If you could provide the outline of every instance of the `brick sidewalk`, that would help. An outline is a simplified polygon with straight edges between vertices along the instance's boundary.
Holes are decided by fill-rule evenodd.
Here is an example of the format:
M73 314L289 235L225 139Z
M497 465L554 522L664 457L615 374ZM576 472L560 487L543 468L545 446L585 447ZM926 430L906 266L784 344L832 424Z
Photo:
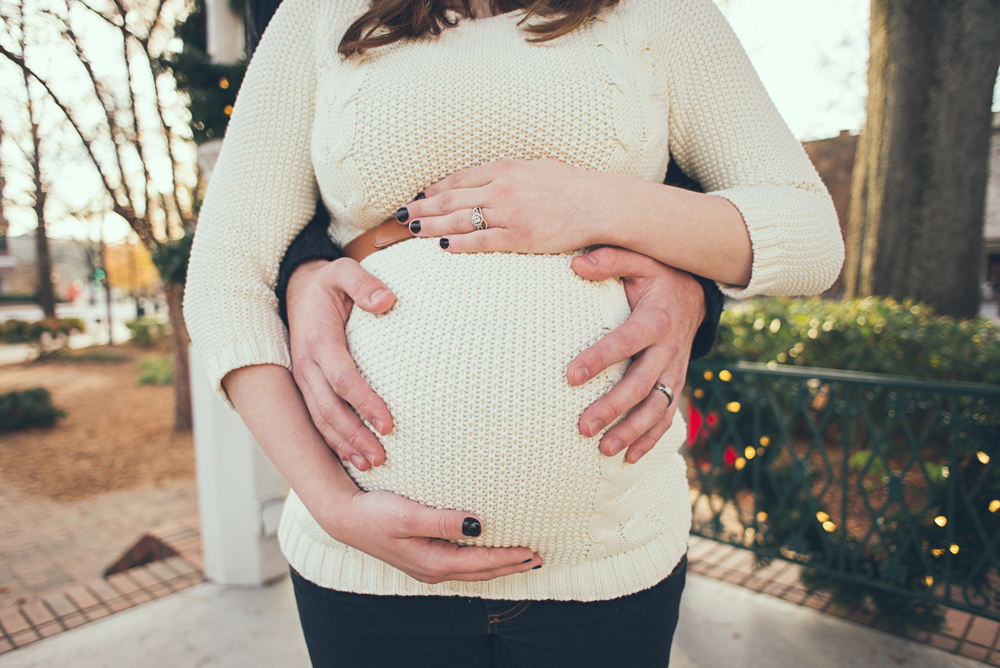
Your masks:
M25 494L7 484L0 483L0 606L19 600L31 601L98 578L151 528L172 521L198 515L195 480L173 480L155 489L114 492L71 503L59 503L46 498Z
M170 523L150 530L147 534L165 546L174 556L69 587L61 591L22 603L16 602L0 605L0 654L148 601L164 596L204 581L199 523L196 516L185 520Z
M171 557L88 582L22 605L0 605L0 654L91 621L204 581L200 534L197 517L156 527L148 533L176 555ZM881 628L873 612L862 607L850 610L833 606L826 597L808 595L799 582L800 565L778 560L765 568L753 571L753 555L750 551L691 535L688 556L688 568L692 572L740 586L864 625ZM1000 667L1000 623L948 608L945 629L939 634L910 634L907 639Z

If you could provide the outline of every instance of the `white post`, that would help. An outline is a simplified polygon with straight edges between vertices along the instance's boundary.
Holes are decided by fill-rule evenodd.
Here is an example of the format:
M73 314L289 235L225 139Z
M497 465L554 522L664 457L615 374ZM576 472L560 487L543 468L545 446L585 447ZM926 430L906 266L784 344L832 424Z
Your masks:
M287 490L283 479L260 449L237 413L226 406L213 390L201 360L192 346L189 351L191 378L198 493L205 572L207 578L226 585L257 585L269 582L287 572L287 564L279 548L276 535L277 527Z
M207 50L214 63L235 63L244 56L245 38L243 19L231 10L228 0L207 0L206 5Z

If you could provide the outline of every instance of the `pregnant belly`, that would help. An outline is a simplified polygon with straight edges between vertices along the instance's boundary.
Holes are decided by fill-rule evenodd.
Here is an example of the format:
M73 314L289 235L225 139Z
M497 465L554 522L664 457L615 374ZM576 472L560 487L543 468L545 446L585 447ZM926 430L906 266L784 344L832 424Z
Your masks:
M611 367L581 387L570 387L565 376L571 359L626 320L630 310L620 281L591 282L580 278L569 267L573 254L553 255L480 254L456 255L444 253L433 239L415 239L378 252L363 261L365 268L383 280L398 298L390 312L376 316L355 308L347 325L348 346L363 376L385 401L395 420L394 431L381 439L386 452L386 464L366 472L347 467L361 488L388 490L432 507L470 511L484 519L484 533L474 543L491 546L525 545L541 553L548 563L562 563L593 557L595 517L623 507L619 498L603 498L609 489L624 490L643 467L624 465L620 456L608 459L598 452L599 439L583 438L577 426L581 413L623 377L626 362Z

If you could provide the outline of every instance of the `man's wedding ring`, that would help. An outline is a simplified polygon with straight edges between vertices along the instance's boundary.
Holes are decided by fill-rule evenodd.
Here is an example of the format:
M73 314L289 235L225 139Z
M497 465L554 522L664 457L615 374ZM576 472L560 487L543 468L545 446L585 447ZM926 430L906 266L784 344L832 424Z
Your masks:
M472 211L472 223L477 230L484 230L488 228L488 224L483 216L481 207L475 207Z
M674 395L671 389L667 386L663 384L657 384L656 389L664 393L668 400L668 408L671 406L674 400Z

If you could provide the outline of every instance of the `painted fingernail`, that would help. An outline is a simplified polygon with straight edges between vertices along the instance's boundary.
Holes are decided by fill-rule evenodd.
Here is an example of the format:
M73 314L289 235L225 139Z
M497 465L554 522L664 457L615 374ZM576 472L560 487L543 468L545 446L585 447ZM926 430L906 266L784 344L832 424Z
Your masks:
M382 297L387 291L385 288L380 288L375 291L369 296L369 301L373 303Z
M384 434L383 430L384 424L381 420L377 418L372 418L371 423L380 434Z
M365 463L365 461L360 455L351 455L350 459L355 468L361 470Z
M624 447L624 443L619 439L615 439L611 441L609 448L611 456L617 455Z
M534 559L533 558L529 558L529 559L523 561L522 564L525 564L530 562Z
M482 530L480 522L474 518L467 518L463 521L462 530L463 535L471 537L476 537L481 534Z
M419 233L421 229L421 223L419 220L415 220L410 223L409 228L411 232L415 235Z
M592 266L596 266L597 262L595 258L594 258L590 255L582 255L581 257L586 261Z
M446 238L441 238L439 244L440 242L440 247L443 249L448 249L450 241Z
M575 383L579 384L585 382L589 377L589 369L583 367L576 370L574 374Z
M602 429L604 425L603 421L599 419L591 420L590 426L591 436L595 435Z
M542 564L540 564L530 569L532 570L536 570L541 568L542 566Z
M401 223L405 223L409 217L409 213L407 207L402 207L397 209L396 216L397 221Z
M426 198L426 194L422 191L416 195L415 200L421 200Z

